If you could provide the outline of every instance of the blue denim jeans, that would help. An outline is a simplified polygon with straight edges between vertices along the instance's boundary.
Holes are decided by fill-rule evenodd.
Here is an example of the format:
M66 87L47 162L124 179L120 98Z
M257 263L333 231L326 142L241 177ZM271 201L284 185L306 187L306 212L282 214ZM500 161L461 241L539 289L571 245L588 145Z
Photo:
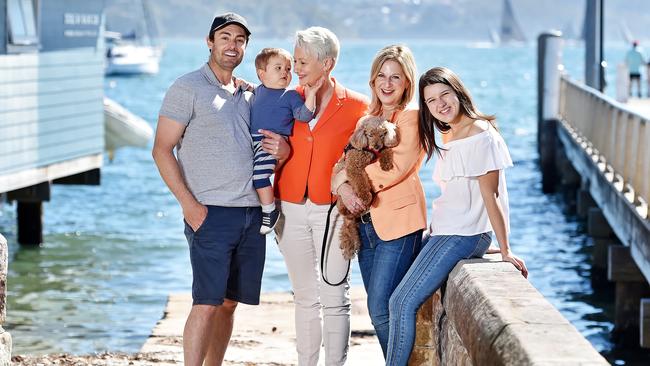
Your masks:
M361 248L358 254L359 264L365 289L367 293L367 304L370 317L385 358L386 354L389 331L389 300L395 288L417 256L421 245L422 229L415 232L394 240L384 241L379 238L371 222L367 223L360 223Z
M420 306L441 286L457 263L461 260L483 256L490 245L491 239L491 232L470 236L448 235L432 236L423 246L421 251L408 271L391 296L389 305L390 327L386 364L392 366L407 365L413 347L415 336L416 314Z

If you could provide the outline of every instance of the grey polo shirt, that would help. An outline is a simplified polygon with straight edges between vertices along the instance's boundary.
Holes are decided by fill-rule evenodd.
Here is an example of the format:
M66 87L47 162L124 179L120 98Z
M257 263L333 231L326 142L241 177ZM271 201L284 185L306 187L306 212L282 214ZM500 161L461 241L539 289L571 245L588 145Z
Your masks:
M178 161L187 186L201 204L231 207L246 207L259 206L258 196L252 185L253 165L252 141L249 130L250 122L250 109L249 100L252 94L238 89L233 96L220 82L206 63L200 69L184 75L177 79L166 93L159 114L185 126L185 131L176 148Z

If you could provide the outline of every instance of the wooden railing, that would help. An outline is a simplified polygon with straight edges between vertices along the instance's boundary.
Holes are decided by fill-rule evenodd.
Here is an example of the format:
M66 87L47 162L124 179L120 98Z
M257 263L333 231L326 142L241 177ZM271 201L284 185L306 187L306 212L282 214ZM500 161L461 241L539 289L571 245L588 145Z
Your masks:
M605 95L562 76L560 83L560 121L573 137L592 158L606 178L618 191L623 193L627 200L635 206L638 213L643 219L648 219L648 203L650 196L650 120L629 109L624 105Z

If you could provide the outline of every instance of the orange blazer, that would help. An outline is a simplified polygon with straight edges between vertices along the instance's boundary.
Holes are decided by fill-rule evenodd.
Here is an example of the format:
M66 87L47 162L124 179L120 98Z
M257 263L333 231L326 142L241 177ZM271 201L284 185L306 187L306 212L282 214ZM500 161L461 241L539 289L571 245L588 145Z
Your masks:
M334 85L333 95L314 128L310 130L308 123L304 121L295 121L293 129L293 133L289 138L291 152L285 164L276 171L274 183L275 197L281 200L296 203L301 203L306 195L313 202L317 204L331 204L330 179L333 167L342 154L359 118L363 116L367 110L369 100L364 95L345 88L339 84L332 78ZM299 86L296 90L303 96L304 90Z
M375 231L382 240L393 240L426 227L426 204L424 192L418 173L425 155L419 141L418 109L407 108L398 113L394 121L400 135L400 142L393 150L394 168L388 171L381 170L378 160L367 166L366 170L372 183L376 195L370 208L371 217Z

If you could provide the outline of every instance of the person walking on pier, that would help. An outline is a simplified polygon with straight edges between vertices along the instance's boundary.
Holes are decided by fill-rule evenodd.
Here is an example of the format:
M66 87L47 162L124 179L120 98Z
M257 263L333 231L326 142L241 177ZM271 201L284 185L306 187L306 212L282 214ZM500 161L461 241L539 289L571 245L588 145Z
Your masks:
M629 97L633 95L633 85L636 84L638 98L642 97L641 96L641 68L645 62L644 57L638 47L639 43L636 40L632 42L632 48L627 51L625 58L625 62L629 72L629 76L630 80L628 93Z
M222 364L232 330L237 303L258 304L265 256L265 237L258 232L263 219L259 201L253 185L253 155L252 140L249 130L250 93L236 87L233 72L243 59L250 34L245 18L235 13L226 13L215 17L206 40L210 52L209 61L199 69L178 78L168 90L161 106L152 155L163 179L182 207L193 275L192 292L193 304L183 332L184 364L190 366ZM264 139L263 148L281 161L289 155L289 146L278 134Z
M420 249L423 230L426 226L426 204L424 192L418 173L425 154L418 137L418 110L409 104L415 96L416 84L416 67L413 55L409 48L401 45L392 45L381 49L373 60L370 73L371 102L368 114L379 116L395 124L400 137L398 145L392 148L394 163L392 169L383 171L378 160L365 168L372 183L374 198L369 208L361 206L349 183L344 168L332 178L332 189L351 212L365 212L361 217L359 225L361 245L358 255L360 269L367 296L368 311L383 353L386 357L389 329L389 298L415 259Z
M503 260L511 263L527 278L528 272L524 261L512 253L508 238L509 231L508 200L504 170L513 164L504 141L493 125L494 116L483 114L476 108L468 91L458 76L449 69L438 67L431 69L421 76L419 83L419 105L420 109L419 130L420 141L430 159L435 151L439 156L434 172L434 180L441 188L441 195L433 203L430 227L430 237L423 242L421 251L408 271L391 296L389 304L389 337L386 364L392 366L407 365L414 343L417 310L443 283L459 260L483 256L490 245L492 232L495 233ZM443 142L440 146L435 141L434 128L442 132Z

